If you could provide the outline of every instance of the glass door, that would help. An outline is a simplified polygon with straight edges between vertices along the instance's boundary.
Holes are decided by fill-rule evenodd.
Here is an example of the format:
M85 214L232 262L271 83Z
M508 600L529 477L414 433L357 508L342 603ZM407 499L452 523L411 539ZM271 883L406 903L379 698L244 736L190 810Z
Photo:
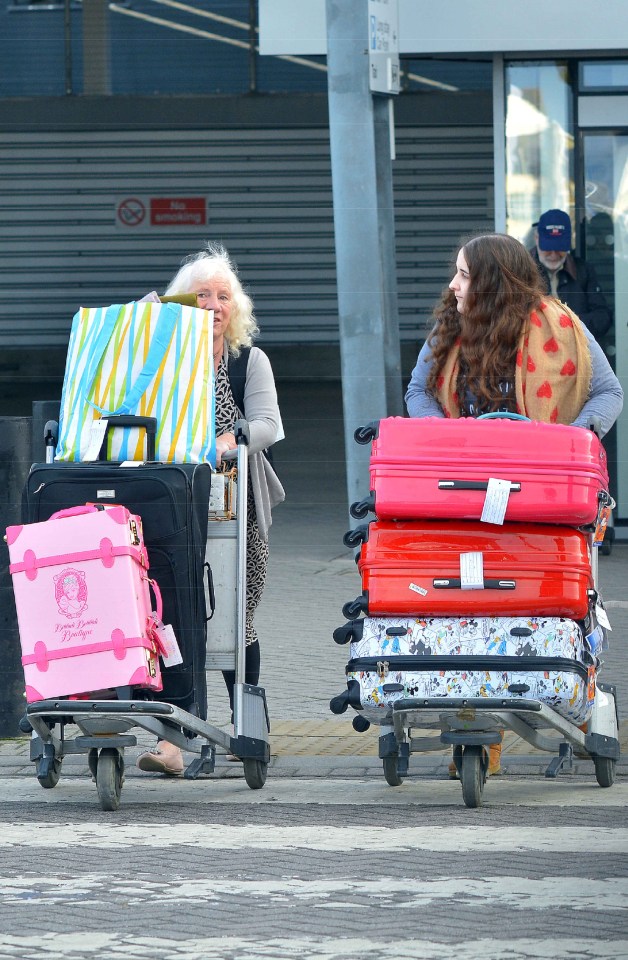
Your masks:
M583 252L587 261L595 267L601 287L614 312L615 324L600 341L628 397L628 131L594 129L582 131L584 194L584 219L582 225ZM616 425L605 440L611 468L611 487L617 503L617 519L628 519L628 403Z

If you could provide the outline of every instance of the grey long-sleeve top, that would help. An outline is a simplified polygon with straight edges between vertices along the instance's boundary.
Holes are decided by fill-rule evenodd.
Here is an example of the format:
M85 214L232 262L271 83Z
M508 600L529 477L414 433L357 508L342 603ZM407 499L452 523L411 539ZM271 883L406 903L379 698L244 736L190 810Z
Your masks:
M262 452L277 440L281 422L274 378L269 358L260 348L252 346L249 357L244 392L244 416L248 422L250 431L249 454L249 467L256 509L258 528L263 539L267 541L269 528L272 522L272 508L285 499L285 492L272 467ZM227 363L227 345L225 341L224 359Z
M574 426L586 427L593 416L599 418L602 436L608 432L618 418L623 406L623 390L600 346L589 331L583 327L589 344L592 366L592 376L589 396L578 416L573 422ZM426 342L419 353L405 396L406 405L410 417L445 416L437 399L426 391L427 380L432 364L432 353Z

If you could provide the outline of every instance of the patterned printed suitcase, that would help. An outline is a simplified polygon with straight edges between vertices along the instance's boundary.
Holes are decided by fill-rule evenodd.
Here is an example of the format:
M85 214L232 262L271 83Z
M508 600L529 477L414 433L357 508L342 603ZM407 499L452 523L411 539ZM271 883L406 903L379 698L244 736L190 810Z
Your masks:
M577 427L528 421L430 418L416 419L392 417L380 421L377 435L372 444L370 463L370 484L372 496L366 504L382 519L458 518L480 519L487 495L488 480L493 478L510 481L505 517L505 521L529 521L577 526L594 522L598 512L600 494L608 489L607 461L603 446L594 432Z
M7 536L26 684L26 699L30 703L51 697L85 694L128 685L158 691L162 689L158 648L154 633L155 620L152 614L148 575L148 560L143 543L141 521L124 507L87 505L57 512L49 521L8 527Z
M587 536L574 528L535 524L506 524L498 527L475 521L375 521L344 536L347 546L362 544L358 561L362 582L362 595L342 609L346 617L352 618L363 612L369 615L492 616L518 616L567 617L578 621L586 615L589 602L588 592L593 586ZM478 553L481 557L483 577L474 588L469 588L468 562L477 570Z
M359 690L359 705L366 710L366 718L376 719L396 701L407 698L488 697L519 696L540 701L574 723L582 724L590 713L595 691L596 659L592 656L579 625L571 620L562 618L506 617L455 618L366 618L352 621L335 631L334 637L339 643L350 642L350 659L346 669L347 679L353 689L350 702L356 707Z

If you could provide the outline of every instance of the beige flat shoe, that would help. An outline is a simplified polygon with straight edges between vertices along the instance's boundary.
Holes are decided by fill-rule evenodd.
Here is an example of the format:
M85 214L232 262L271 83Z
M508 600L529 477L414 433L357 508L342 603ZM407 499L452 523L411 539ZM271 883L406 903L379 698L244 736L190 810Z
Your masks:
M161 773L167 776L182 776L184 767L181 750L173 745L164 743L163 745L158 744L157 747L140 755L137 760L137 766L141 771Z

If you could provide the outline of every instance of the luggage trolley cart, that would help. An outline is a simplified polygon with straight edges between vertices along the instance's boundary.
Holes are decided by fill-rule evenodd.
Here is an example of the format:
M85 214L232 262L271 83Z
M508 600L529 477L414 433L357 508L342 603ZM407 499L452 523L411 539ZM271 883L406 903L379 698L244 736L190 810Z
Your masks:
M251 790L263 787L270 755L269 728L264 689L244 684L244 614L246 590L246 499L249 431L246 420L236 423L238 493L237 569L231 573L236 579L232 592L237 599L236 628L230 640L234 656L236 678L233 737L204 719L206 711L204 597L201 571L205 554L206 526L197 524L198 532L188 550L195 554L191 602L202 604L202 656L197 649L182 667L165 668L162 675L165 682L164 699L154 700L148 691L130 687L117 688L110 699L56 697L29 703L21 726L25 733L32 729L30 759L36 763L36 774L42 788L56 787L65 755L86 754L102 809L115 810L119 807L124 776L124 749L138 745L133 728L138 727L197 756L184 771L184 778L193 779L214 772L216 745L231 751L242 759L246 781ZM163 493L166 469L188 475L186 491L178 494L180 509L202 516L206 523L209 494L209 465L154 464L155 421L151 418L109 417L107 430L119 426L141 426L147 429L148 462L126 467L115 463L53 464L49 455L46 464L34 465L24 494L26 521L46 520L60 507L75 502L98 502L98 492L109 498L118 483L125 505L134 513L133 482L154 474ZM163 552L167 518L172 511L174 527L182 522L171 504L164 499L158 509L163 519L163 535L145 539L149 558ZM55 423L46 423L47 451L53 447ZM68 736L68 727L73 724L79 729L78 735ZM188 479L198 474L200 479L195 488ZM181 528L174 531L181 547ZM169 688L174 702L168 702Z
M346 673L354 675L348 680L347 689L330 701L332 713L343 714L350 706L357 712L352 721L355 730L364 733L372 723L379 726L379 756L382 760L385 779L390 786L400 786L407 774L410 754L442 750L443 745L451 745L465 805L473 808L481 805L488 769L488 746L501 741L501 730L511 730L538 750L555 754L544 774L554 779L562 769L572 767L574 756L593 760L597 782L602 787L610 787L614 783L616 762L619 757L618 720L615 685L589 680L588 694L594 702L585 729L539 699L527 698L528 684L514 682L508 685L508 696L408 696L403 684L393 678L395 660L393 642L395 630L391 628L387 649L392 654L349 662ZM477 658L465 661L463 655L434 658L412 656L405 659L420 663L419 669L445 670L456 663L457 669L478 670ZM593 611L600 610L601 600L598 594L598 554L593 529L586 529L591 566L591 588L588 592L589 606ZM334 640L341 645L361 638L366 619L352 619L334 632ZM356 618L362 613L369 614L367 594L343 607L344 616ZM370 672L376 694L369 699L361 688L360 669ZM359 528L346 534L345 545L355 547L363 537ZM367 427L355 433L359 443L373 439L373 431ZM361 502L352 508L352 515L360 520L370 505ZM601 646L604 633L599 624L593 621L589 627L597 634ZM610 498L600 495L600 503L608 508ZM413 736L413 729L427 731L427 736ZM412 670L406 663L403 669Z

